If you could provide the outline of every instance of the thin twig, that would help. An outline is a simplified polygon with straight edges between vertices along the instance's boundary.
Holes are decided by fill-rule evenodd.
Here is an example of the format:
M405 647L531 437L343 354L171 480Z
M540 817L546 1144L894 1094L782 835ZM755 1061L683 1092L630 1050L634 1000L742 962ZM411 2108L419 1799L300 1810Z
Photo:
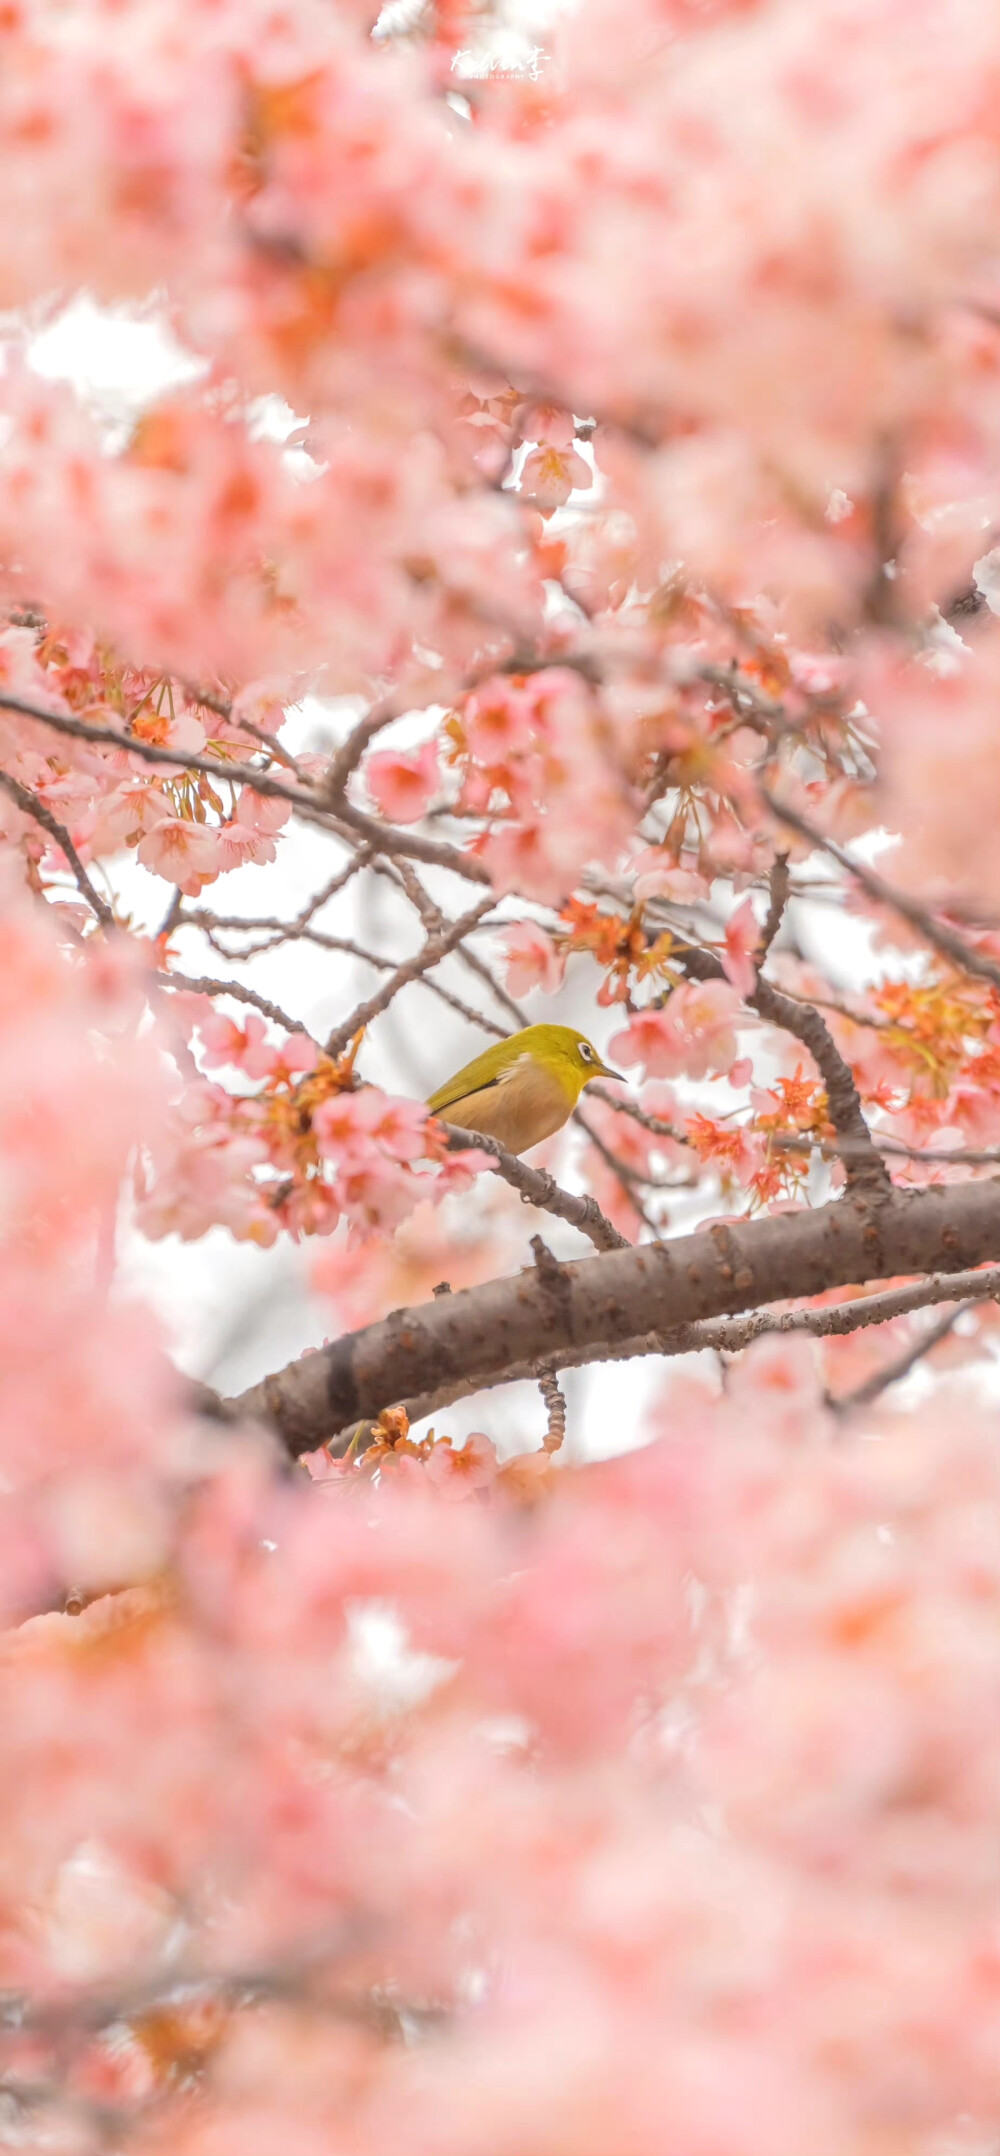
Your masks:
M184 921L183 894L178 885L174 890L157 932L157 940L170 935Z
M591 1085L588 1089L588 1094L616 1113L624 1114L654 1135L669 1139L676 1143L686 1145L690 1143L686 1133L664 1120L642 1109L640 1105L628 1097L613 1098L600 1085Z
M426 942L422 950L398 967L373 995L357 1006L347 1019L333 1031L325 1045L325 1053L335 1058L359 1030L386 1009L401 989L413 982L462 943L464 937L471 933L494 904L492 893L470 911L444 926Z
M627 1201L643 1224L655 1238L661 1230L645 1209L638 1193L638 1179L615 1154L612 1149L589 1121L579 1105L573 1112L573 1120L583 1132L587 1141L596 1151L615 1178Z
M593 1196L567 1192L545 1171L530 1166L491 1136L449 1124L445 1118L439 1118L448 1138L449 1151L463 1151L473 1148L488 1153L501 1177L529 1203L577 1227L600 1250L629 1249L630 1243L605 1216Z
M97 891L66 829L39 798L28 788L6 771L0 770L0 784L21 810L39 824L63 852L80 891L104 927L114 926L114 911Z
M936 1149L918 1147L874 1132L871 1140L882 1154L890 1157L937 1165L987 1166L1000 1164L1000 1148L970 1148ZM793 1151L812 1152L826 1158L837 1159L849 1157L856 1149L847 1141L811 1138L790 1133L773 1133L769 1135L770 1145Z
M975 950L967 941L916 900L887 882L873 870L857 861L809 820L776 799L765 786L760 785L761 798L771 814L828 855L853 877L873 900L895 911L921 933L930 944L962 970L982 978L1000 989L1000 964Z
M551 1455L560 1449L565 1439L567 1418L567 1405L554 1370L547 1368L539 1372L538 1385L547 1413L547 1432L543 1444L544 1452Z
M159 985L168 990L177 990L207 996L225 995L254 1008L287 1031L301 1034L309 1039L313 1038L306 1024L283 1011L280 1007L250 988L236 981L205 978L195 978L174 972L158 971L153 976Z
M324 783L324 790L328 799L336 806L340 806L344 798L348 781L360 762L366 748L375 736L403 713L398 697L383 700L372 707L351 729L346 738L330 759Z
M845 1415L860 1407L869 1405L889 1387L904 1378L948 1336L960 1318L976 1306L973 1301L966 1300L944 1314L900 1354L851 1391L840 1396L828 1396L828 1404L838 1414Z
M183 922L203 928L255 931L274 930L288 940L300 935L311 923L315 915L334 896L340 893L358 872L371 864L372 849L364 845L341 870L337 871L289 922L277 916L222 916L206 908L184 909Z

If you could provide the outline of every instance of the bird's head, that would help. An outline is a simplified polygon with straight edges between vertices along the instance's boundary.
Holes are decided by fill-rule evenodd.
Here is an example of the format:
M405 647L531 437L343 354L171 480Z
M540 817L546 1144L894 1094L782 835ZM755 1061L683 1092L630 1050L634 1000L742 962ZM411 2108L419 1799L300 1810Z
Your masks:
M521 1054L530 1054L534 1060L557 1077L575 1100L592 1079L600 1077L620 1081L622 1075L606 1065L591 1041L582 1033L571 1027L552 1024L542 1024L527 1029L520 1037Z

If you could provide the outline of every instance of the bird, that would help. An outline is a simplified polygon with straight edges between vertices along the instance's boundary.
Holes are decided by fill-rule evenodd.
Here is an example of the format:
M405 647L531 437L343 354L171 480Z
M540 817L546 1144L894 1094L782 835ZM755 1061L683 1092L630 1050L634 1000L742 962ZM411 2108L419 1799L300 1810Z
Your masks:
M570 1116L585 1086L597 1076L619 1081L621 1074L607 1066L586 1036L570 1026L536 1023L499 1042L468 1063L429 1097L426 1108L451 1124L493 1137L515 1154L523 1153L560 1129Z

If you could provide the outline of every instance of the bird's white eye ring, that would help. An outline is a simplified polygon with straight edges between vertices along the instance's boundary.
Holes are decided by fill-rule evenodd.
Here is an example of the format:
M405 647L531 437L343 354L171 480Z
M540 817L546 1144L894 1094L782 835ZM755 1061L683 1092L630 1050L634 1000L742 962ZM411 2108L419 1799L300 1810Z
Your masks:
M580 1052L582 1060L589 1061L593 1059L593 1051L588 1043L585 1042L580 1044Z

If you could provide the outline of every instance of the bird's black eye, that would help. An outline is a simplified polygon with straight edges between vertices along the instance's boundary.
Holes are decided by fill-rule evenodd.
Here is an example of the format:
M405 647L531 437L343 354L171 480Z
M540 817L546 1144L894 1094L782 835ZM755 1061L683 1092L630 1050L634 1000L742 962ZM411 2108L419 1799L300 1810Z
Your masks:
M582 1060L589 1061L593 1059L593 1052L588 1043L581 1043L580 1052Z

